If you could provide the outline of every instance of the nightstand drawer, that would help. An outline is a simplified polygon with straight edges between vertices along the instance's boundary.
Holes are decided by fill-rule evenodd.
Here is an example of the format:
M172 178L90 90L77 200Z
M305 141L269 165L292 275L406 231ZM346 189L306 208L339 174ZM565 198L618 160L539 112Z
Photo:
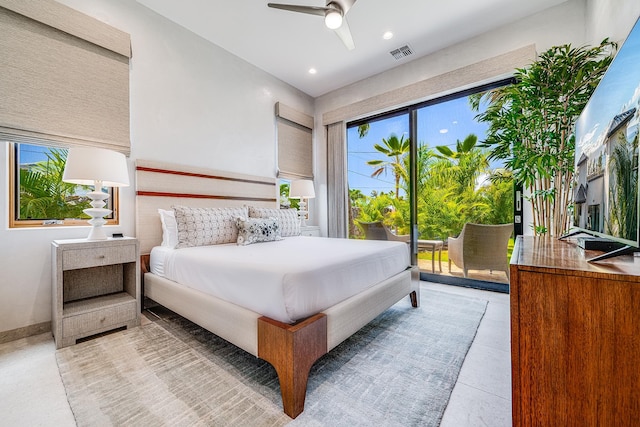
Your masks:
M319 226L302 226L301 229L301 236L316 237L320 237L320 230Z
M63 270L68 270L86 268L113 264L117 264L136 261L136 245L124 245L126 246L103 247L84 249L65 250L63 253Z
M82 314L75 315L62 319L62 329L65 337L88 335L95 331L100 331L111 326L125 323L136 318L137 314L137 301L132 299L130 302Z

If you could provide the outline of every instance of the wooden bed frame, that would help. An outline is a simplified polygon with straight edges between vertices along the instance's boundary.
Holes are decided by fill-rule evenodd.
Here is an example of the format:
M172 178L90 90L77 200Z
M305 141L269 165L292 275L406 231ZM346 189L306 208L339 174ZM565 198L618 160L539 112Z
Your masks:
M250 205L273 208L278 206L278 191L275 178L259 177L178 165L140 160L136 162L136 233L140 243L143 273L143 295L166 307L246 351L272 364L276 370L280 384L284 412L293 419L303 411L309 372L316 360L339 344L405 296L409 295L413 307L419 306L419 270L414 267L373 286L362 292L322 312L293 324L279 322L244 308L178 284L149 272L149 251L162 241L162 231L157 208L170 209L174 205L209 207L222 207Z

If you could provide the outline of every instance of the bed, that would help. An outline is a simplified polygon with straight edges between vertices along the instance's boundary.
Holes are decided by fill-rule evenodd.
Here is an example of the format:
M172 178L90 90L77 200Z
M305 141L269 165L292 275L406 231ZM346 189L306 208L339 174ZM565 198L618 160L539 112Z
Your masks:
M136 161L136 233L141 246L144 296L162 305L259 358L273 364L279 378L284 412L293 419L303 411L309 371L313 363L403 297L409 296L414 308L419 304L419 272L396 254L391 256L392 251L407 251L406 246L395 242L354 242L349 240L290 236L280 240L243 246L232 243L167 250L162 246L163 232L158 209L170 210L174 206L184 206L188 213L190 208L244 208L248 205L268 210L278 207L276 179L142 160ZM328 296L310 287L311 296L301 296L299 290L320 277L324 279L321 288L334 287L337 295ZM236 284L243 281L246 292L230 292L221 285L224 279ZM246 268L233 270L231 265L241 263L243 259L254 259L251 264L258 270L249 272ZM211 268L209 260L220 260L213 272L200 272L199 268ZM360 257L349 260L343 259L347 252L360 253ZM286 259L291 270L277 264L278 259ZM186 261L191 254L191 263L181 269L177 267ZM208 286L220 287L219 291L203 289ZM256 305L256 301L266 302L265 306ZM352 251L349 245L361 245ZM203 277L217 279L207 281Z

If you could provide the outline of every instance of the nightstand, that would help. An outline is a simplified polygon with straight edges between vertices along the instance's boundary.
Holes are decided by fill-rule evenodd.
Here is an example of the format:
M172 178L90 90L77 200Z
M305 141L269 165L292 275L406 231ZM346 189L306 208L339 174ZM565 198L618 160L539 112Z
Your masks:
M52 241L52 329L57 349L75 344L76 340L118 328L136 326L140 324L140 284L138 246L138 241L134 238L125 237L98 241L89 241L85 239L59 240Z
M320 227L318 226L301 226L301 236L318 237L320 237Z

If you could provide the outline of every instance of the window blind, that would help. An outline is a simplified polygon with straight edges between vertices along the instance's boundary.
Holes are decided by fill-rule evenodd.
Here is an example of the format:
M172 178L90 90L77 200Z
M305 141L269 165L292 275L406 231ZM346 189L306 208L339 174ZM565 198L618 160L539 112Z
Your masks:
M129 59L131 55L129 35L106 24L52 0L25 1L21 0L0 0L0 101L0 137L20 142L68 146L96 146L130 154L129 122Z
M277 124L277 141L278 177L297 179L305 178L309 179L313 179L313 159L312 132L314 120L313 117L309 116L279 102L275 105Z

